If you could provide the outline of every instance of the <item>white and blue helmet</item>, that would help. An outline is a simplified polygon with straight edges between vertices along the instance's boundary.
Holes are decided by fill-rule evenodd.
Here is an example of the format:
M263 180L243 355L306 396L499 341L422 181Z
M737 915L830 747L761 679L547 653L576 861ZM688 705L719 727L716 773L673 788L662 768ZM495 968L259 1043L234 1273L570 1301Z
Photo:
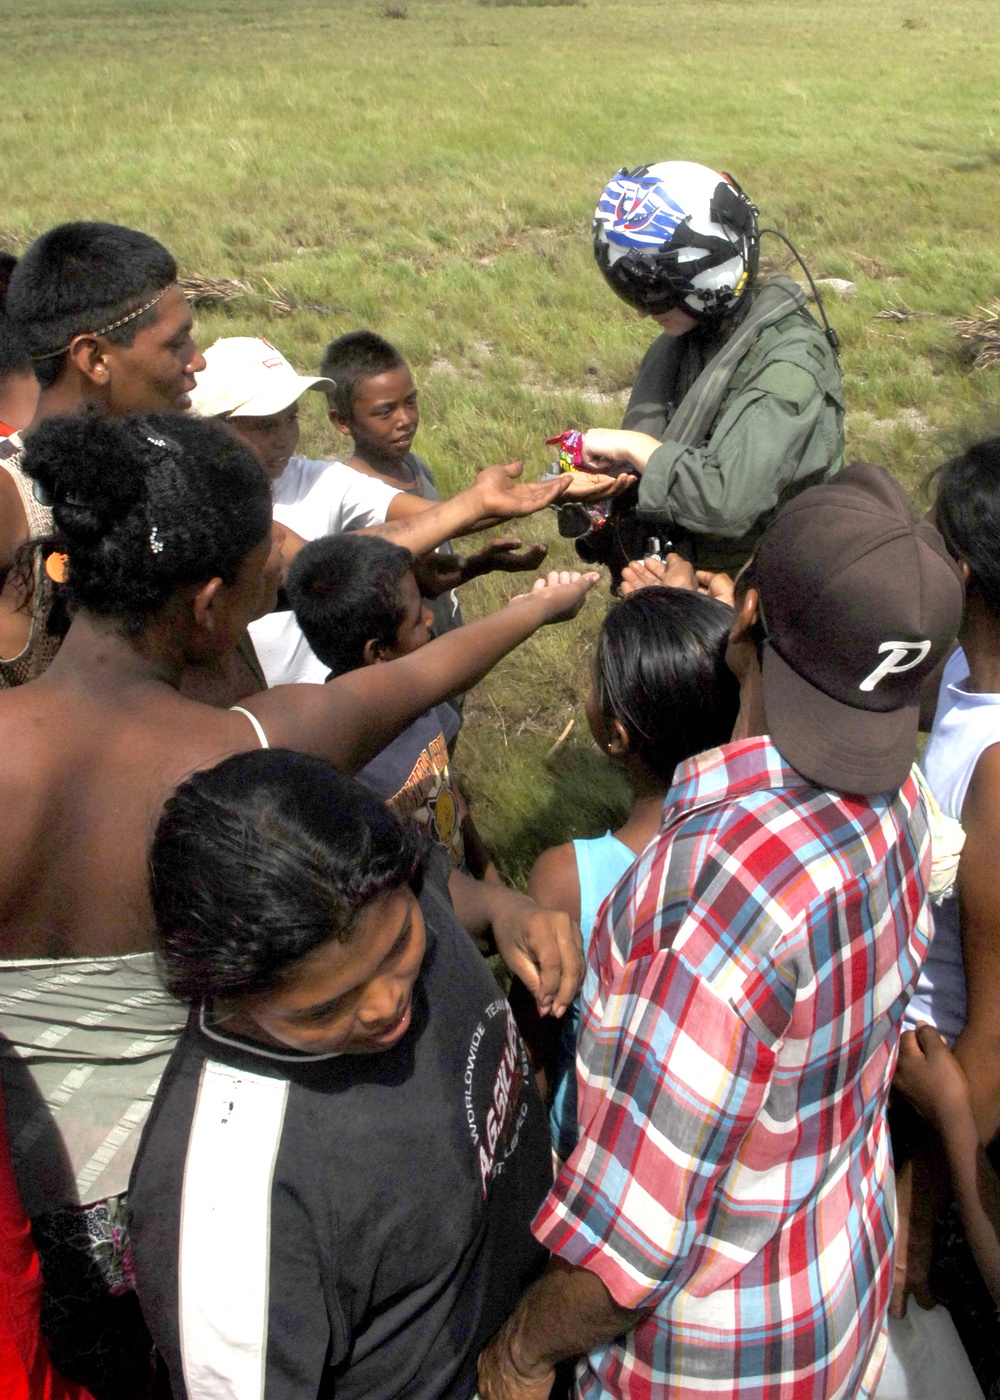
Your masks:
M606 186L596 207L593 226L595 256L602 273L616 294L636 309L653 314L678 307L700 321L729 315L756 278L759 248L757 210L732 177L692 162L672 161L620 170Z

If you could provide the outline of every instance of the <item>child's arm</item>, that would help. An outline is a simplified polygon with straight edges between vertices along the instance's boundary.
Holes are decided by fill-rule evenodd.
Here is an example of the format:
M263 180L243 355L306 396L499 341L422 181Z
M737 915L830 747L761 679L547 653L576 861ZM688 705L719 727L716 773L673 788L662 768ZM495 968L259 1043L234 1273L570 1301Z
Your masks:
M547 546L538 542L522 549L521 539L507 538L492 541L482 549L469 555L430 552L415 561L414 571L422 596L433 599L476 578L493 571L513 572L534 571L541 565L547 555Z
M996 993L1000 971L1000 888L996 876L996 855L1000 838L1000 745L994 744L983 751L975 765L961 811L961 821L966 837L958 867L957 886L959 901L962 950L967 996L967 1021L952 1050L967 1077L981 1142L990 1142L1000 1129L1000 1005Z
M578 924L581 912L580 885L575 850L571 842L544 851L538 856L529 876L527 891L530 897L546 908L564 910Z
M935 1029L925 1024L902 1037L893 1087L903 1093L937 1129L943 1142L963 1223L977 1264L996 1302L1000 1302L1000 1182L980 1143L967 1080L960 1065Z
M567 491L569 475L544 481L522 482L517 480L523 469L521 462L486 467L478 473L472 485L448 500L431 503L405 492L397 493L390 503L385 524L368 527L364 533L373 533L409 549L415 556L427 553L446 540L490 528L507 520L527 516L553 503Z
M304 684L284 685L248 697L244 706L258 717L272 747L286 747L324 758L350 774L357 771L418 716L436 704L480 681L500 659L544 625L575 617L599 574L551 573L547 579L539 579L530 593L519 596L492 615L459 628L403 657L374 666L363 667L340 676L323 685Z
M496 884L502 884L500 876L475 823L463 793L458 783L452 778L452 787L457 807L462 834L466 869L474 879ZM491 948L487 951L491 953L496 950Z
M506 886L477 880L458 870L452 870L448 886L457 917L472 936L480 936L491 928L499 952L510 969L534 997L542 1015L561 1016L573 1001L583 977L582 941L578 925L561 911L546 911L525 895Z

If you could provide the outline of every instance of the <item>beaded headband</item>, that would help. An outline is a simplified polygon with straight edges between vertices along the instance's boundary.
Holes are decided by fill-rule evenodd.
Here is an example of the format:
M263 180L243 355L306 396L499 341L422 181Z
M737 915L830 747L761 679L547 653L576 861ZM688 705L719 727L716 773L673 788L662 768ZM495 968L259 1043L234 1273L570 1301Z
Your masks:
M78 332L66 346L54 351L43 354L35 354L30 356L33 362L39 362L65 354L69 349L73 341L81 335L103 336L134 320L156 305L163 297L173 284L171 284L159 291L155 296L140 307L100 329L86 332Z

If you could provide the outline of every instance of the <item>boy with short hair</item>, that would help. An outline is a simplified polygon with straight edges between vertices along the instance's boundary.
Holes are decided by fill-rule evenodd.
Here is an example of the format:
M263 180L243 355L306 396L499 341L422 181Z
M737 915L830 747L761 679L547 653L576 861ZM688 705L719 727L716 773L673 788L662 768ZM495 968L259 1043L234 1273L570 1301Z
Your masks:
M220 418L251 448L272 483L276 522L305 540L346 530L370 530L399 539L419 554L437 549L448 534L468 534L497 519L528 513L550 503L536 483L520 483L497 494L492 488L499 478L503 488L520 467L487 467L465 491L435 507L440 497L424 500L338 461L310 460L298 454L298 401L309 389L332 392L335 386L327 378L302 376L269 341L255 337L222 337L207 349L192 397L192 410L200 416ZM250 626L269 685L306 681L322 683L327 669L311 652L289 612L273 612ZM546 551L542 545L512 555L519 542L500 542L455 563L452 586L495 568L534 569ZM442 591L440 565L426 585ZM287 560L295 546L284 550Z
M330 670L330 677L409 654L431 640L432 612L421 597L411 552L379 537L348 532L319 538L303 547L288 569L287 593L298 623L313 652ZM479 857L480 841L449 769L448 745L457 733L461 722L453 706L443 702L419 717L357 774L358 779L377 794L400 820L411 817L424 834L444 848L452 865L482 875L489 863Z
M430 501L441 501L430 467L411 449L420 421L417 391L408 365L399 350L383 337L365 328L340 336L328 346L322 361L320 375L335 382L335 388L327 391L330 421L338 431L353 440L353 454L346 462L352 469L394 488ZM544 545L533 545L519 555L520 540L495 541L486 552L492 557L478 571L535 569L547 553ZM454 589L441 595L432 606L435 636L462 624L462 618ZM447 542L441 551L452 552Z

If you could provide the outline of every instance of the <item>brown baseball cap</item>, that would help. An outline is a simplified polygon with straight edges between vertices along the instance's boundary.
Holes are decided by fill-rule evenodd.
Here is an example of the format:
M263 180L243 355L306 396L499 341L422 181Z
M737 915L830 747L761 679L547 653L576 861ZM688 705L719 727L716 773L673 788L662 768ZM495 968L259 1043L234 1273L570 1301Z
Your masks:
M899 788L915 759L921 683L955 641L965 598L961 575L937 530L913 510L902 488L883 468L860 462L844 469L833 481L804 490L781 510L763 535L752 565L766 640L763 652L763 699L770 737L788 763L817 786L844 792L871 795Z

